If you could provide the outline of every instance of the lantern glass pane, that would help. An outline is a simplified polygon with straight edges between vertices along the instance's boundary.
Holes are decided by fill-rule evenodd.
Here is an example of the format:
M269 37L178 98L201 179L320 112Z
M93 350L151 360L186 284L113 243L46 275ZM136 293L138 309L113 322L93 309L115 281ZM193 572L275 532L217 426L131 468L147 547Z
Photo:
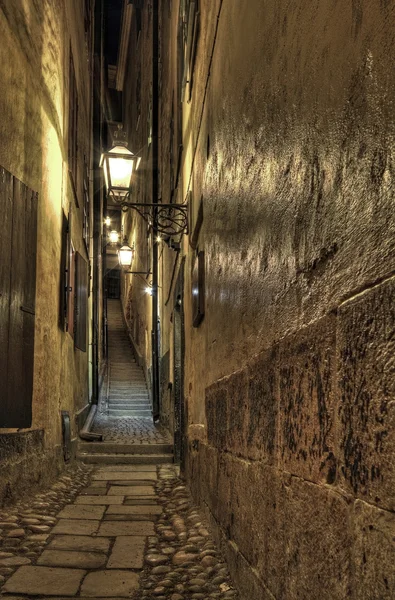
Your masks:
M124 246L118 251L119 261L120 265L124 267L130 267L132 263L133 257L133 249L128 246Z
M103 167L104 172L105 184L107 190L108 192L109 186L108 169L108 165L107 160L104 160Z
M131 177L133 169L133 160L130 160L122 158L113 158L109 157L108 161L109 165L109 169L111 178L111 186L117 188L125 188L129 189Z

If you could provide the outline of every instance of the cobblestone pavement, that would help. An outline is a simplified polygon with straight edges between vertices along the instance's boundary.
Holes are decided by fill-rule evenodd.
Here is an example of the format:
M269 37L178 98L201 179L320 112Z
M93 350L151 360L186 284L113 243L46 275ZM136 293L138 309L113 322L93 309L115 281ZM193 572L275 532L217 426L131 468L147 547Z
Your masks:
M231 584L226 566L216 548L206 524L193 504L182 479L178 478L177 469L174 465L115 465L90 468L80 465L64 475L46 492L39 493L31 500L2 511L0 565L3 597L9 600L39 598L63 600L69 598L155 600L202 600L239 598Z
M104 442L114 442L136 444L153 444L172 443L170 435L165 428L152 422L152 418L116 417L110 417L98 414L95 419L92 431L102 433Z

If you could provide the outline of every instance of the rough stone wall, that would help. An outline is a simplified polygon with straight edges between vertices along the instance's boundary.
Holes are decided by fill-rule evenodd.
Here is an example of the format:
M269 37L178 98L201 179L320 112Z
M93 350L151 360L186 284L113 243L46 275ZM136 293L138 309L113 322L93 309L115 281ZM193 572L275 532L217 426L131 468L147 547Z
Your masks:
M62 210L67 215L71 212L72 228L72 241L75 249L88 259L82 236L82 206L83 156L85 152L89 163L91 139L91 84L90 71L91 59L87 51L87 40L84 30L83 2L63 0L46 1L4 0L0 8L0 70L2 84L0 88L0 134L2 142L0 149L0 164L32 189L38 192L38 229L33 417L31 434L0 431L2 444L0 486L0 502L21 491L22 482L38 483L53 475L62 464L60 445L62 441L60 410L69 410L71 419L72 437L76 436L75 414L86 406L89 400L88 355L76 349L69 334L59 329L61 243L62 239ZM78 139L79 167L77 187L78 207L71 186L68 171L68 133L69 55L72 48L78 93ZM27 443L18 440L22 434Z
M206 316L198 332L187 331L189 349L186 370L190 421L189 426L188 477L194 492L210 513L244 598L349 598L389 599L395 595L394 434L392 339L395 331L393 306L394 241L392 148L394 135L391 100L395 85L389 57L394 53L395 6L392 2L314 3L299 0L295 3L261 2L222 2L205 104L199 91L194 90L189 114L202 113L192 178L195 196L203 195L204 221L198 242L206 253ZM198 48L194 86L198 83L208 61Z
M393 309L392 305L395 265L395 217L392 209L394 125L392 100L395 90L392 57L394 52L395 4L391 1L325 2L258 0L200 0L198 38L191 91L182 105L182 156L173 201L192 201L191 235L196 224L199 202L203 202L204 217L196 248L205 252L206 284L204 320L198 328L192 328L191 279L196 251L185 236L181 252L186 256L184 300L186 353L184 391L188 419L186 473L196 498L207 508L244 599L390 599L395 595L394 494ZM171 147L171 130L177 126L177 46L179 1L173 0L170 13L166 2L161 2L161 198L169 202L176 149ZM172 381L174 286L178 268L171 250L164 248L161 260L161 312L163 356L169 351L169 376ZM143 32L142 48L149 57L151 39ZM173 404L167 393L165 412L167 420ZM141 106L148 106L149 98L143 85Z

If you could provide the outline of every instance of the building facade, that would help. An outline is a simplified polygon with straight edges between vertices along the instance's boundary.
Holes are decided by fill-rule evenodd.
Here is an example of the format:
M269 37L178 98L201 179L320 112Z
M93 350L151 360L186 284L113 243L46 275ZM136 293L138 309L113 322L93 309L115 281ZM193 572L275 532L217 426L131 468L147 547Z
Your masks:
M176 449L195 497L207 510L244 598L381 598L392 598L395 588L390 557L394 532L393 305L395 254L392 157L394 134L393 102L395 82L392 66L395 11L392 2L316 3L301 0L291 3L219 0L125 1L115 86L122 93L123 121L131 151L141 153L141 167L134 181L131 198L133 202L187 203L190 230L180 238L153 237L151 226L132 210L123 215L123 233L135 249L134 270L148 272L145 278L122 274L121 293L124 312L138 356L152 379L152 317L149 290L155 243L158 251L158 334L160 345L160 414L175 436ZM159 182L157 198L152 199L152 140L156 133L153 109L158 99ZM152 65L158 59L157 99ZM159 45L154 44L157 9Z
M0 426L1 460L0 475L0 503L8 502L25 489L44 483L56 474L73 455L73 442L86 415L92 396L92 284L91 280L93 208L92 183L92 129L93 19L94 3L88 0L30 2L22 0L3 1L0 6L1 55L0 126L2 142L0 148L0 202L3 219L0 257L0 369L2 380Z

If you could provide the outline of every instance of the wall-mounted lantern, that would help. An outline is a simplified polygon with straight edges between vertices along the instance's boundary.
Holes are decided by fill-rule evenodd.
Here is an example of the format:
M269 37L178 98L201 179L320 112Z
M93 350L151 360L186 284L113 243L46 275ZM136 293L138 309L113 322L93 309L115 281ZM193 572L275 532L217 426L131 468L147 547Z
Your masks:
M129 201L133 175L140 165L141 157L128 150L125 136L121 124L114 134L115 146L108 151L102 154L100 165L103 169L107 194L113 201L120 205L122 210L126 212L129 208L136 211L156 232L156 242L160 241L158 235L163 234L170 236L181 235L188 232L188 208L187 204L134 203Z
M114 245L119 243L119 233L115 230L111 230L113 231L110 231L109 235L108 235L110 243Z
M124 238L122 247L119 249L118 253L119 263L123 269L130 269L132 264L133 260L134 251L132 247L127 244L127 238Z

